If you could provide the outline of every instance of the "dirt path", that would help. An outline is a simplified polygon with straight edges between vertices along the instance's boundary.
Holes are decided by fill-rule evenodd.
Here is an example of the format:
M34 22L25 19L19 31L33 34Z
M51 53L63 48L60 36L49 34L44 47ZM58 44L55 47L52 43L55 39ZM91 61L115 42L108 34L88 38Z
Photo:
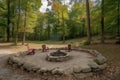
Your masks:
M16 46L18 47L14 46L10 46L12 45L9 43L4 43L6 44L2 43L1 45L0 43L0 80L45 80L45 79L41 77L41 79L39 75L38 78L36 74L30 74L29 72L29 74L23 71L19 70L15 71L17 70L12 68L6 64L7 60L10 55L11 54L15 54L16 52L28 50L26 48L26 46ZM33 48L41 48L41 45L39 44L30 44L30 47ZM48 47L57 47L61 45L57 45L55 46L51 45ZM62 48L62 45L61 46Z

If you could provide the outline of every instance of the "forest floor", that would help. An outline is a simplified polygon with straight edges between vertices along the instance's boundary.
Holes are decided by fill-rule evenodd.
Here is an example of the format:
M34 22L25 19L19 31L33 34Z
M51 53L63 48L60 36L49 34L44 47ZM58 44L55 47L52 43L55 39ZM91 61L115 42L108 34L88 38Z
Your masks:
M94 76L89 77L82 79L80 79L78 74L74 75L64 76L53 76L49 75L47 76L43 76L35 74L25 72L19 69L12 68L12 67L6 64L6 62L7 58L11 55L9 54L15 54L16 52L28 50L26 48L26 46L20 46L22 45L16 46L14 46L10 43L0 43L0 80L120 80L120 61L119 63L120 59L120 45L117 45L113 43L101 44L94 44L87 46L81 46L81 47L85 48L98 50L100 52L106 57L108 61L107 60L108 64L107 69L100 73L95 73ZM41 48L41 44L39 44L31 43L30 46L32 48L37 48L37 49ZM63 47L66 45L60 44L55 44L53 45L49 44L50 47Z

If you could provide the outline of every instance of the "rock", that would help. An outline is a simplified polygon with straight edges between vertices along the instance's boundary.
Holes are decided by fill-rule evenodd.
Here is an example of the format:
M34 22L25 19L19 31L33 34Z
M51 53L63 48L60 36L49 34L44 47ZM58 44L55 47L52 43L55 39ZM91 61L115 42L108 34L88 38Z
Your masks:
M92 50L85 49L81 49L81 51L88 53Z
M99 68L99 65L95 62L92 60L93 61L89 61L88 66L89 66L93 69L95 69Z
M102 54L97 51L98 50L93 50L93 51L96 56L100 54Z
M20 67L24 65L25 64L21 61L20 60L17 64L19 68Z
M99 65L95 62L94 61L90 61L88 65L91 67L91 71L93 72L100 71Z
M65 74L64 73L64 71L62 69L58 68L57 68L53 70L52 71L53 76L54 74L59 75Z
M107 66L106 62L105 64L101 65L99 65L99 69L102 70L104 70Z
M73 67L68 67L70 68L65 69L64 72L65 75L69 75L73 73Z
M11 59L8 59L8 64L12 65L13 63Z
M88 66L84 66L81 71L81 72L86 73L91 72L91 68Z
M95 56L95 57L100 54L98 51L94 50L90 50L89 53Z
M37 70L36 73L41 74L41 70Z
M42 73L49 71L45 68L41 68L40 71Z
M20 55L20 53L18 53L13 56L15 57L19 57Z
M32 70L34 72L36 72L41 69L37 67L33 67Z
M73 72L77 73L81 72L82 69L80 68L82 67L76 66L73 67Z
M25 63L23 66L24 70L29 71L31 71L34 66L33 64L29 63Z
M12 57L10 58L12 62L16 64L20 62L20 59L16 57Z
M99 55L98 54L95 60L95 62L100 65L101 65L105 63L107 61L105 57L100 54Z

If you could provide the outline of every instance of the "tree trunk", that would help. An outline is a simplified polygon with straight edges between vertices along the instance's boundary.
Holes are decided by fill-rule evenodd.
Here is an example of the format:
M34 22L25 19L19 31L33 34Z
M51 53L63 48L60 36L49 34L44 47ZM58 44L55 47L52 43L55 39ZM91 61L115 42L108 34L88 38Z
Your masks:
M19 10L18 15L17 26L15 38L15 45L17 45L18 41L18 31L20 23L20 13L21 15L20 10L20 2L21 4L20 0L19 0L18 5L18 10L19 8L18 12Z
M103 40L105 39L104 34L104 0L102 0L101 9L101 43L102 43L106 42Z
M90 22L90 11L89 6L89 2L90 1L86 0L86 9L87 21L87 35L89 43L91 43L91 35Z
M12 38L12 41L14 41L15 35L15 29L16 25L15 27L16 22L12 22L12 36L11 34ZM14 15L14 17L16 13L15 6L16 5L15 3L12 9L12 15Z
M24 30L23 31L22 45L24 45L26 39L27 6L26 6L26 9L25 9ZM26 4L27 5L27 4Z
M8 8L7 15L7 30L6 28L7 32L6 30L7 34L7 42L11 41L10 40L10 26L9 28L10 22L10 0L7 0L7 10Z
M63 43L65 43L65 27L64 22L64 18L63 9L62 12L62 23L63 29L62 27L63 35Z
M118 10L117 8L118 14L118 25L117 36L120 36L120 14L119 10L120 12L119 6L120 8L120 1L118 0Z
M48 40L50 40L50 28L49 19L48 21L48 28L47 26L48 34Z
M11 34L12 37L12 41L14 37L14 36L15 24L13 22L12 26L13 24L12 29L12 36Z

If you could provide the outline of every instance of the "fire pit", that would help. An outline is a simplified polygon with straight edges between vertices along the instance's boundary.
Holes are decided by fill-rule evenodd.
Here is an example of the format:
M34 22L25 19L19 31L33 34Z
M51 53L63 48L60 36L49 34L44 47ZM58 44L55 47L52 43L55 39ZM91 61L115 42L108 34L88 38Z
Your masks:
M92 73L102 71L106 68L107 64L106 63L106 59L102 54L95 50L81 49L72 49L72 51L66 50L67 49L55 48L56 49L52 48L54 49L49 49L49 51L42 52L44 51L40 50L36 50L36 53L37 54L29 56L25 54L27 54L27 52L20 52L14 55L11 55L8 60L8 63L14 67L17 68L19 68L28 72L33 72L39 74L44 74L45 72L45 75L50 73L54 75L59 74L63 74L67 75L75 73L80 74L81 77L83 77L83 74L87 74L84 76L88 76L88 73Z
M70 58L69 54L65 52L63 52L59 50L55 51L57 52L53 52L48 54L47 55L46 59L49 61L54 62L60 62L69 60Z

